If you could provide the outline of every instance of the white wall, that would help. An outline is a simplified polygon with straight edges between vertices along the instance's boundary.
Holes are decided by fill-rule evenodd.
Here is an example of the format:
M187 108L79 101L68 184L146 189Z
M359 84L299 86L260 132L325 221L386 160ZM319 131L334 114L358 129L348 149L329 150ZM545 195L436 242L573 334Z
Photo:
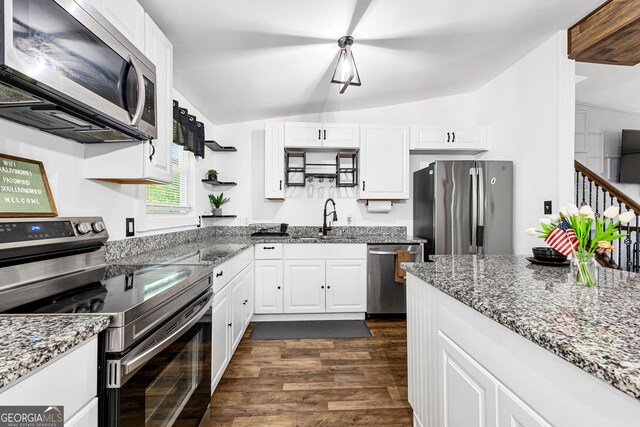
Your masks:
M321 225L323 204L328 195L329 182L313 182L316 189L321 186L325 188L324 197L319 197L317 191L313 198L308 197L305 188L288 188L286 201L269 201L264 198L264 120L241 123L214 127L214 139L223 145L235 145L239 153L219 154L214 162L214 166L221 174L220 179L237 181L240 185L227 191L233 200L224 208L240 217L235 221L220 221L221 224L243 224L247 222L284 222L294 225ZM472 93L378 108L279 118L271 121L295 121L360 123L473 125L475 121L475 99ZM354 189L338 189L336 197L338 217L337 225L347 225L347 216L352 216L352 225L405 225L412 231L412 200L395 203L390 214L369 214L366 210L365 202L356 200ZM434 160L448 158L469 158L473 156L453 155L443 156L411 155L411 172Z
M144 200L144 185L124 185L85 179L83 173L84 145L79 143L45 133L38 130L19 125L0 119L0 153L43 161L55 201L60 216L71 216L94 215L103 216L112 240L124 238L125 232L125 218L130 217L138 218L141 204ZM208 205L204 196L205 190L199 180L209 166L210 158L196 161L196 199L198 203L197 212L203 211ZM188 107L190 112L195 111L199 119L203 118L177 91L174 95L180 104ZM155 230L144 234L152 234L163 232L163 230ZM205 119L205 125L211 129L213 125Z
M602 132L604 147L604 171L608 172L607 156L614 158L611 164L612 170L608 173L600 174L605 178L638 203L640 203L640 184L627 184L618 182L621 135L622 129L640 129L640 112L631 112L603 106L598 106L576 102L576 113L582 112L586 113L586 118L583 129L576 129L576 132L581 131L589 133L595 133ZM601 154L594 152L593 147L588 147L590 155ZM628 96L634 96L632 93Z
M538 219L544 216L543 201L552 200L554 211L573 200L573 106L575 97L573 84L575 72L573 61L566 59L566 33L561 31L478 91L476 95L477 124L489 125L491 129L491 150L479 157L488 160L514 160L514 244L516 254L530 254L530 248L542 244L538 238L525 235L524 229L538 225Z

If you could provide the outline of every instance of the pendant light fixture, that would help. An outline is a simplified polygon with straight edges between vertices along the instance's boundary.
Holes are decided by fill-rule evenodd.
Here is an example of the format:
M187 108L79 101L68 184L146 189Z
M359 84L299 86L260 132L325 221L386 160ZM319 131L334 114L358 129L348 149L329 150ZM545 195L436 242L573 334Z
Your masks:
M341 85L340 93L343 94L349 85L357 86L361 86L361 82L353 56L351 49L355 39L351 36L343 36L338 41L338 45L341 50L331 82Z

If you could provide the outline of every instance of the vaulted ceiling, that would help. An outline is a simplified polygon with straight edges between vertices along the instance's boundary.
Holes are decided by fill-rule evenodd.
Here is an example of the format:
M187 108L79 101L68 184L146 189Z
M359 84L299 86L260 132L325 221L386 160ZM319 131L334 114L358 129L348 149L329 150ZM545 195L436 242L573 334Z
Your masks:
M493 78L555 32L570 26L596 7L603 0L263 0L205 0L173 1L139 0L145 9L174 43L175 87L215 123L227 123L300 114L357 109L395 104L473 91ZM339 95L339 86L330 82L339 51L336 42L342 35L351 35L356 39L352 49L362 82L362 87L349 87L345 94Z
M576 86L576 100L580 102L615 108L640 113L640 65L632 66L625 66L581 63L577 63L576 68L577 75L587 79L579 80Z

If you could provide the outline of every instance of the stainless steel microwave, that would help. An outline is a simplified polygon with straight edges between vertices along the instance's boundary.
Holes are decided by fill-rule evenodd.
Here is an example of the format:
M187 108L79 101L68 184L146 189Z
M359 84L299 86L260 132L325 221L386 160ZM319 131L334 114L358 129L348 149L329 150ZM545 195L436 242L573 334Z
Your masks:
M1 29L3 38L0 42L0 117L63 137L85 143L136 141L144 141L157 138L156 95L155 66L113 26L85 0L0 0L2 7Z

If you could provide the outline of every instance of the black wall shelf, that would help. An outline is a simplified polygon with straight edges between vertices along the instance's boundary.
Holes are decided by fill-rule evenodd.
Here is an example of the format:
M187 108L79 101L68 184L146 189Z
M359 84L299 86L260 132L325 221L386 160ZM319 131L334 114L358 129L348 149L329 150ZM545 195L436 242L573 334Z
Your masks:
M203 179L202 182L206 183L213 186L236 186L239 185L235 182L225 182Z
M316 178L322 180L327 179L336 181L336 187L356 187L358 184L358 156L357 152L338 152L334 163L307 163L306 152L287 151L285 159L285 184L289 187L304 187L308 179ZM314 170L312 173L308 168ZM292 178L291 174L295 174Z
M215 152L236 152L237 150L235 147L231 146L222 146L215 141L209 140L210 141L205 141L205 146Z
M202 215L201 218L235 218L238 216L236 215Z

